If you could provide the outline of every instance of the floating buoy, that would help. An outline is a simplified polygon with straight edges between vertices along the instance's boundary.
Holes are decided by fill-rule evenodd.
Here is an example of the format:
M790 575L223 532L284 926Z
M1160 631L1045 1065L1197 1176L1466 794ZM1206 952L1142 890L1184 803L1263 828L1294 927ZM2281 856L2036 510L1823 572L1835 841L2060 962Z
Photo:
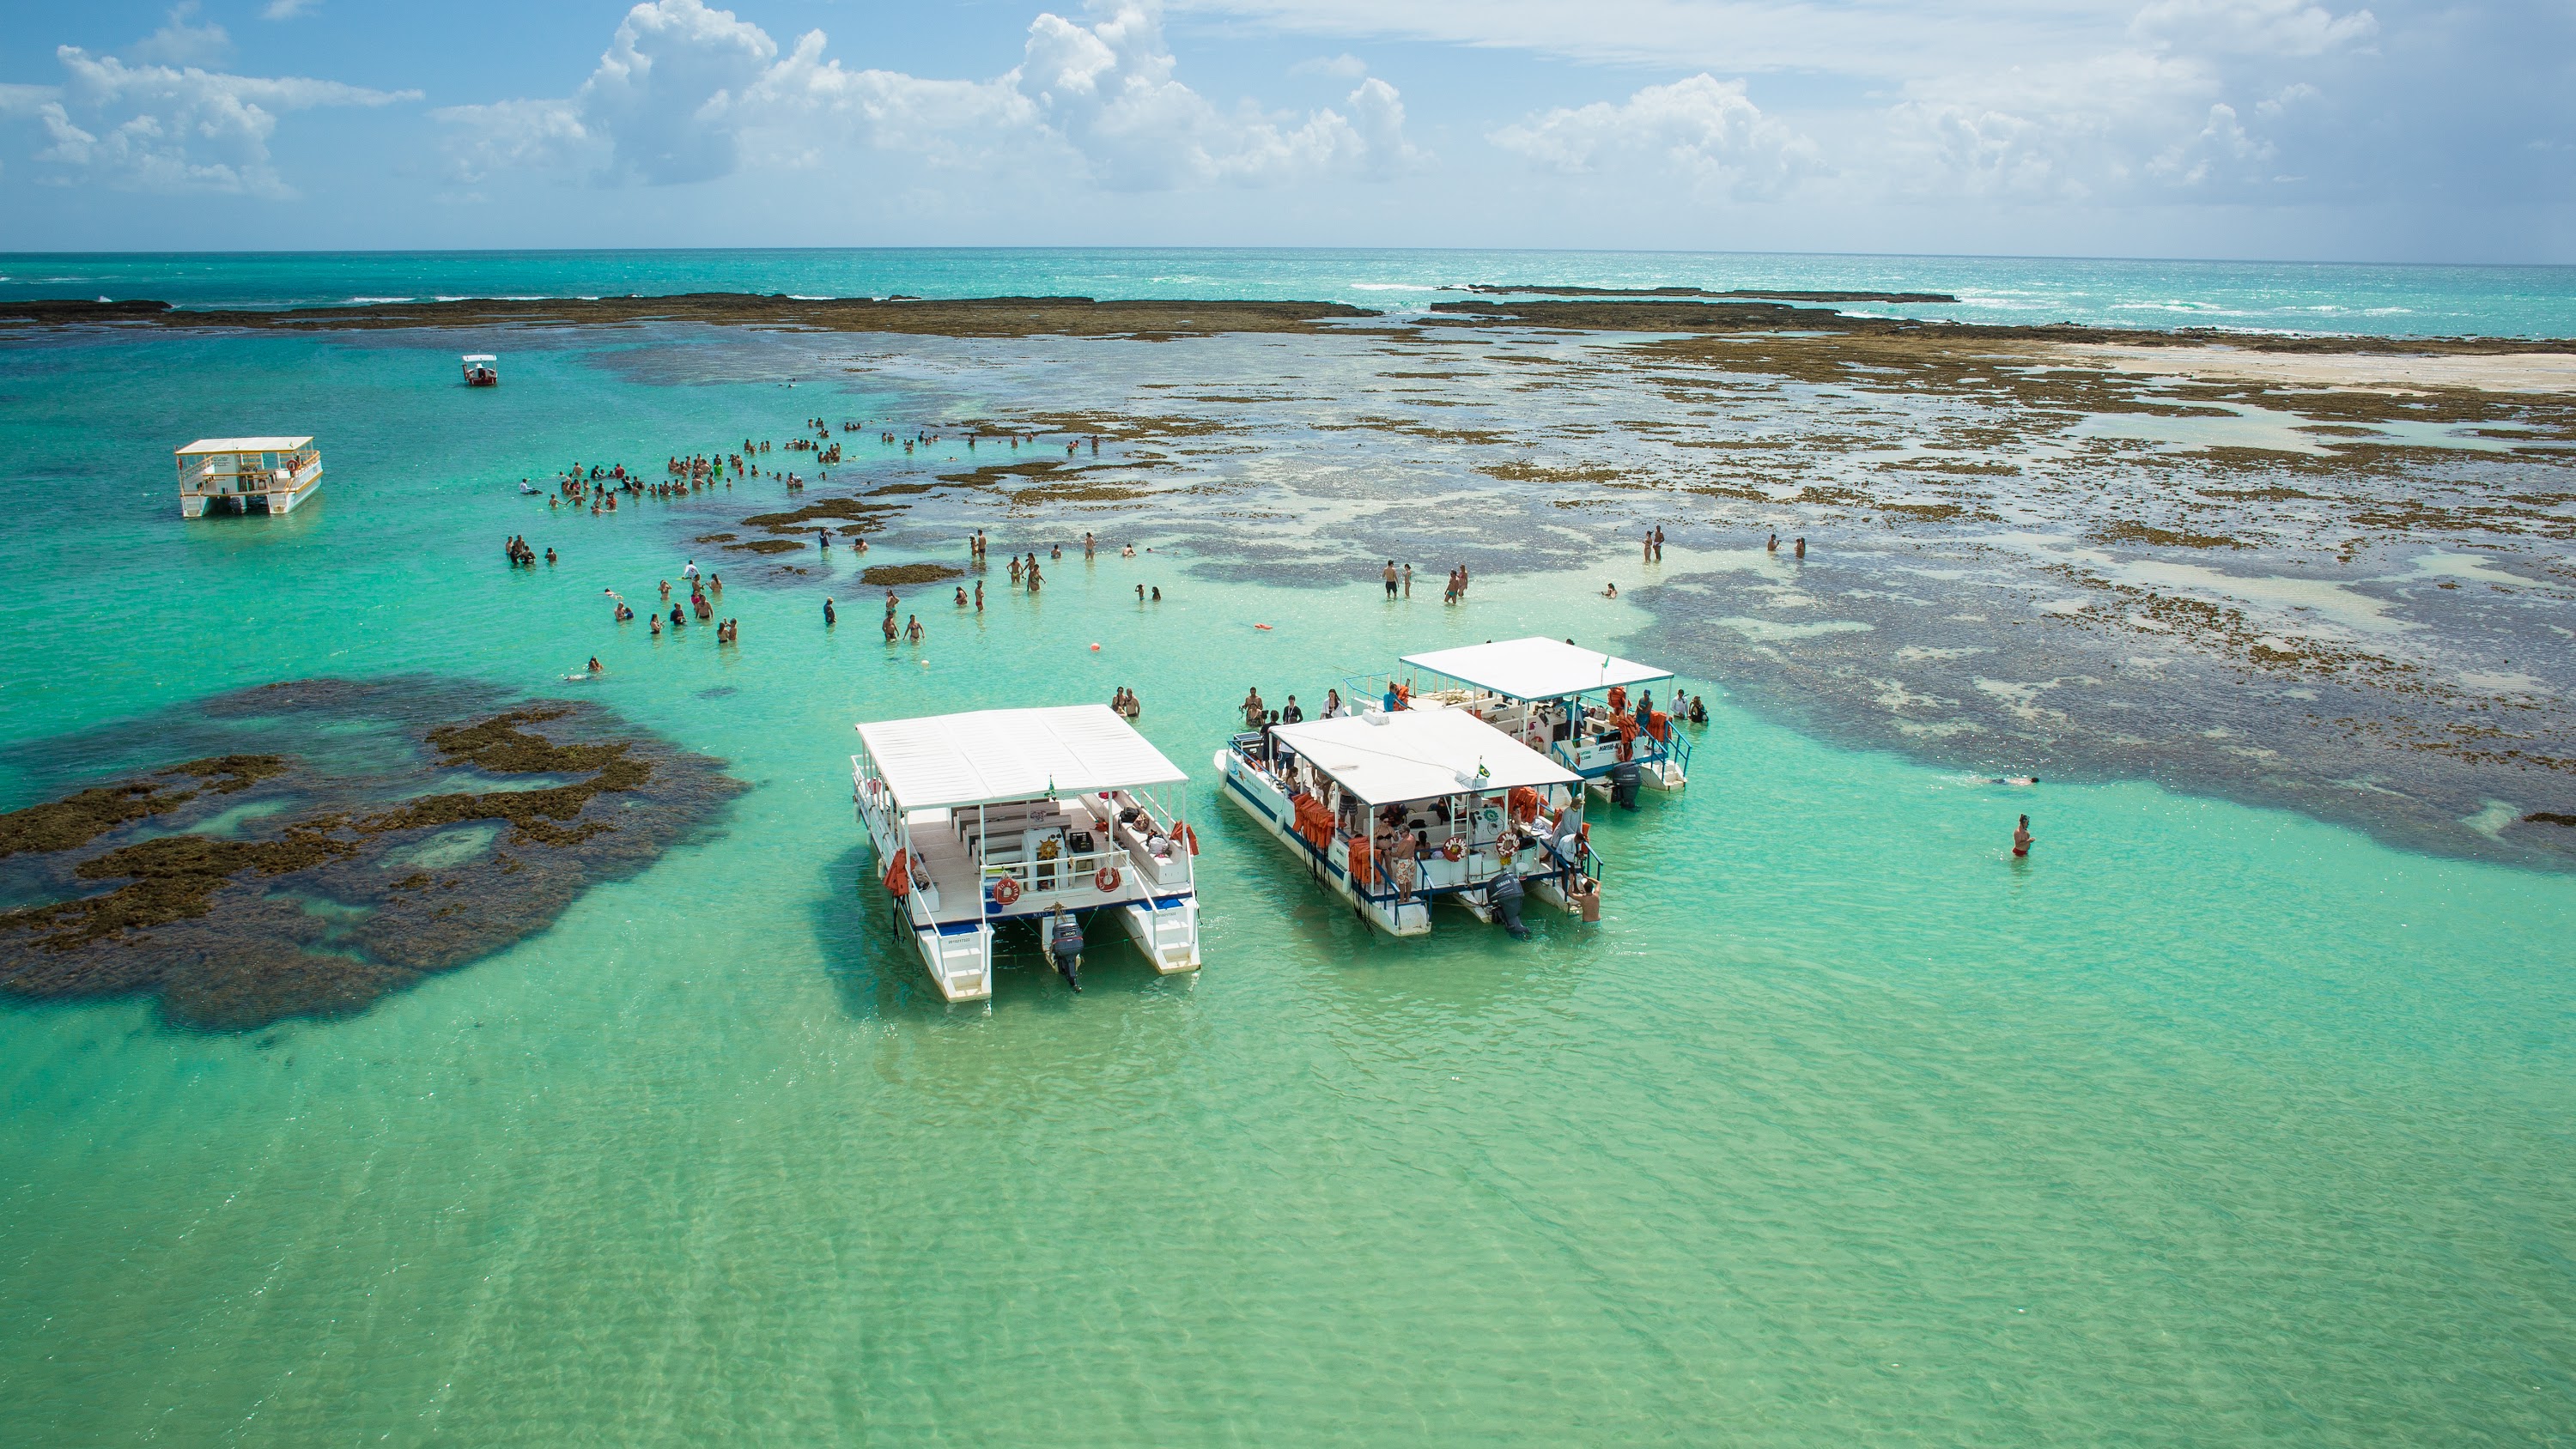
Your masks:
M1101 646L1099 643L1095 642L1089 645L1090 652L1100 652Z

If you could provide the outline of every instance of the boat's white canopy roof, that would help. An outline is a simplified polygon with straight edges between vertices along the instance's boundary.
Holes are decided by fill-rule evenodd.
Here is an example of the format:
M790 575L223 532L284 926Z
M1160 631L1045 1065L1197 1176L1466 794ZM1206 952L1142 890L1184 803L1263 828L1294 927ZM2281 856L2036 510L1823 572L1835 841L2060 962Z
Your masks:
M311 445L313 438L308 435L294 437L280 436L201 439L176 450L180 455L228 452L259 452L290 451Z
M903 809L954 808L1042 798L1052 791L1064 795L1183 782L1188 777L1106 705L995 710L859 724L857 728L878 773Z
M1551 639L1530 637L1403 656L1403 662L1517 700L1548 700L1619 686L1629 686L1672 678L1673 672Z
M492 362L497 360L496 355L486 354L468 354L462 356L461 361L466 363L483 362Z
M1278 726L1269 731L1275 740L1301 755L1368 805L1411 801L1470 791L1493 792L1524 785L1578 784L1581 778L1463 710L1428 705L1418 708Z

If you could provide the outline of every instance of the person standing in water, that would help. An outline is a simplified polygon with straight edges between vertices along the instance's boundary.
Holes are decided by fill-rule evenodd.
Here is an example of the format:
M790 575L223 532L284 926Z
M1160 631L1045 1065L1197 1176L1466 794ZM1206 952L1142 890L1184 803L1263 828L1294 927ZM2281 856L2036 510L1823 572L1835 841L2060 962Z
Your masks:
M2016 858L2027 858L2035 841L2029 827L2029 817L2025 814L2021 814L2013 838L2012 854Z
M1386 598L1394 599L1398 596L1399 578L1397 569L1391 557L1386 563L1382 573Z
M836 622L836 614L833 600L827 597L823 604L823 618L827 628L832 627Z

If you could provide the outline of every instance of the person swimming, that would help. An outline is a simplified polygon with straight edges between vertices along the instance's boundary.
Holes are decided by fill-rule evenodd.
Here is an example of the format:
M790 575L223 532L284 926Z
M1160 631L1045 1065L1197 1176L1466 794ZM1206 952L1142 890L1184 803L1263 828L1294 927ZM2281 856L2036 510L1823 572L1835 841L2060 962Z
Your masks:
M587 673L598 674L604 672L604 667L599 659L595 656L591 656L587 665Z
M2019 776L2017 777L1989 777L1987 783L2014 786L2034 786L2039 783L2039 776Z

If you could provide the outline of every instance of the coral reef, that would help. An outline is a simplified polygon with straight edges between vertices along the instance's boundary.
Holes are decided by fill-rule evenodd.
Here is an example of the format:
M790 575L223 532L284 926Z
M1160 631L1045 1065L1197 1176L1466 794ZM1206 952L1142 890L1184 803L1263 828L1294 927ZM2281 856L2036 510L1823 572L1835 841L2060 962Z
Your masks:
M354 1012L430 973L461 967L550 925L588 885L633 874L704 826L741 786L716 761L676 750L584 704L525 704L462 720L425 722L436 710L501 702L488 691L444 681L317 681L262 687L204 702L184 724L129 727L57 746L74 759L250 725L265 739L300 736L314 746L310 756L223 754L188 760L0 816L13 896L55 898L0 915L0 992L33 999L155 994L164 1019L191 1028L227 1030Z

